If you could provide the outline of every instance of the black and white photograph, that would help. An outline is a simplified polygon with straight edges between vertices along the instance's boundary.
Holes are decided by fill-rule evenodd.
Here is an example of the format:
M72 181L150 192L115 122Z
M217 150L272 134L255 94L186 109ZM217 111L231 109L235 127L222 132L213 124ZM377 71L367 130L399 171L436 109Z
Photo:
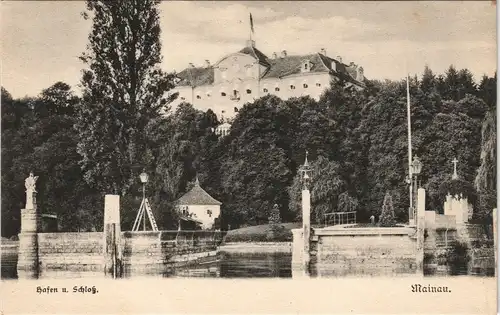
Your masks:
M225 303L241 299L249 308L221 309L220 313L256 312L261 300L250 292L237 294L238 283L292 286L306 280L313 308L287 309L285 313L314 312L379 313L383 305L390 313L418 312L411 308L404 310L404 298L395 298L393 307L377 300L383 290L368 285L377 281L400 283L410 306L425 296L436 312L496 314L497 226L497 48L496 1L218 1L92 0L84 1L1 1L1 283L10 299L1 313L69 312L69 303L76 313L89 313L71 301L116 303L120 288L143 280L187 296L189 289L173 290L173 283L196 281L221 291ZM136 288L136 300L109 313L140 313L132 304L150 296L166 298L159 290ZM328 296L320 284L356 297L351 308L338 301L327 307ZM218 300L215 293L199 288L187 304L214 306ZM293 303L292 294L281 292L275 303ZM40 306L44 299L59 300L63 308ZM31 307L22 299L25 294L37 296Z

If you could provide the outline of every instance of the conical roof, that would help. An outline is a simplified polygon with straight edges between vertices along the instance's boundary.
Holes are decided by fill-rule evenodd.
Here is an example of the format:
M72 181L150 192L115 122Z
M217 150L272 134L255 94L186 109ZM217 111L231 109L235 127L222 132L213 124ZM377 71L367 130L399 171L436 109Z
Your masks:
M202 188L201 188L197 177L195 183L192 189L185 194L177 200L177 205L221 205L222 203L212 197Z

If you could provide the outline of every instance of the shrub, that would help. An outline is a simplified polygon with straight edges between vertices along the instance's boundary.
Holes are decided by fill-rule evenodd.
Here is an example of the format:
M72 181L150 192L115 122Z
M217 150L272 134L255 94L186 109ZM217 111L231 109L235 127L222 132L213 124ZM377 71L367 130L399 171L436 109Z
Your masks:
M381 214L379 218L379 223L381 227L391 227L396 226L395 216L393 204L391 195L387 192L384 198Z

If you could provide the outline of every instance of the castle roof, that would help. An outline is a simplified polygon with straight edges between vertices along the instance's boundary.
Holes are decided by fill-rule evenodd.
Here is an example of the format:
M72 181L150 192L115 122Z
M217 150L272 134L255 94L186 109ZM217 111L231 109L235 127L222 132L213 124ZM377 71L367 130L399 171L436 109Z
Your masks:
M212 66L208 67L190 67L185 69L176 75L180 80L177 85L184 86L191 86L196 87L194 86L208 85L213 84L214 80L214 70Z
M268 66L270 65L268 61L269 58L259 50L257 48L250 46L248 46L239 51L241 53L253 56L254 58L258 60L260 64L262 64L266 66Z
M304 61L309 60L311 64L310 73L329 73L345 80L356 83L356 68L345 64L335 59L326 56L320 53L301 55L291 55L270 59L256 48L247 46L238 52L254 57L261 64L267 67L267 72L266 70L260 79L279 78L301 73L301 66ZM187 68L176 75L180 79L177 86L195 86L210 85L214 83L214 66L208 67L193 67Z
M177 200L177 205L221 205L222 203L210 196L205 190L200 187L198 179L197 178L194 187L189 191Z

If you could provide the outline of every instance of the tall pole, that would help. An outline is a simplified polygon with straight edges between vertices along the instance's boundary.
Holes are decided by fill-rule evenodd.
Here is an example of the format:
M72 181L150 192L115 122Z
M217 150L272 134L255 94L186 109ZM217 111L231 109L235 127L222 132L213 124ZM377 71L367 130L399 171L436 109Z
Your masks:
M407 74L407 114L408 136L408 168L410 183L409 190L410 198L409 219L409 223L412 218L413 204L413 198L412 193L413 195L412 172L412 153L411 130L411 114L410 103L409 80L409 74Z

